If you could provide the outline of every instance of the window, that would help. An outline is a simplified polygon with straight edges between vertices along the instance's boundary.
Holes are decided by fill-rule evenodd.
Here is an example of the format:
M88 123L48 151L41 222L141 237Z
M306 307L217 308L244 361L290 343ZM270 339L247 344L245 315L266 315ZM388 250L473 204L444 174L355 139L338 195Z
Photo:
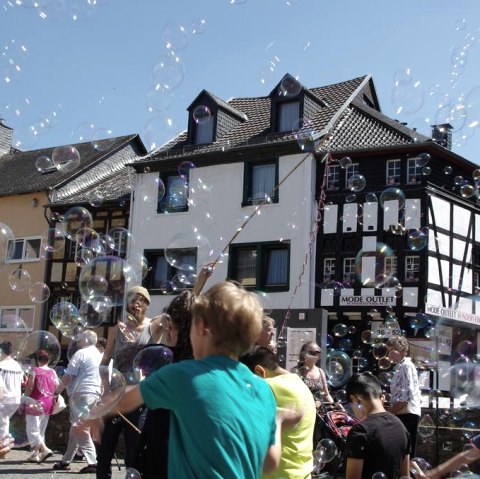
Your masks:
M397 257L393 256L389 257L386 257L385 260L384 265L385 275L389 276L396 275L397 271Z
M296 126L298 129L298 123L300 116L300 101L293 101L291 102L283 102L279 104L278 131L281 132L289 132L293 131Z
M335 280L335 258L325 258L324 261L323 282L328 283Z
M231 245L230 250L229 277L237 281L247 288L254 288L269 291L287 291L289 288L289 264L290 248L289 244L274 242L276 243L266 243L239 245Z
M388 160L386 166L386 185L396 185L400 184L401 166L401 159L394 159L392 160Z
M74 260L76 258L77 246L77 242L74 240L69 240L68 245L68 254L67 258L70 260Z
M269 201L276 203L278 202L278 189L274 189L278 183L278 160L271 160L271 161L260 163L249 162L245 164L244 183L244 197L242 206L257 204L269 198Z
M340 186L340 166L338 165L333 165L329 166L329 171L327 179L327 189L330 190L337 190Z
M0 307L0 328L5 332L12 331L26 331L33 331L33 321L35 308L27 306L6 306L4 307Z
M408 158L407 169L407 183L410 184L416 184L421 182L422 168L418 165L417 164L417 158L410 158L409 160Z
M13 240L9 240L7 244L6 262L34 261L38 261L40 258L41 242L41 238L18 238Z
M129 233L126 229L116 227L111 233L111 237L113 240L114 245L113 250L110 254L122 257L125 257L127 252Z
M351 286L355 281L355 257L351 257L349 258L344 258L343 263L343 278L344 282L349 283Z
M419 277L420 265L420 256L405 256L405 281L410 282L414 282L418 281Z
M480 295L480 272L476 271L474 271L473 274L473 290L475 295Z
M348 183L350 178L354 175L358 175L359 173L359 164L357 163L352 163L346 167L345 188L349 189L349 185Z
M168 213L188 211L188 197L189 183L188 178L182 177L177 174L171 173L167 173L160 176L163 182L164 188L159 188L157 207L157 213Z
M210 115L202 119L201 121L195 122L195 144L199 145L204 144L208 144L213 142L214 126L214 115Z
M194 287L197 257L196 248L181 248L168 251L168 256L165 255L165 250L145 250L145 257L149 266L149 272L145 279L145 285L151 294L160 294L173 293L186 288ZM180 268L173 267L173 263L179 265Z

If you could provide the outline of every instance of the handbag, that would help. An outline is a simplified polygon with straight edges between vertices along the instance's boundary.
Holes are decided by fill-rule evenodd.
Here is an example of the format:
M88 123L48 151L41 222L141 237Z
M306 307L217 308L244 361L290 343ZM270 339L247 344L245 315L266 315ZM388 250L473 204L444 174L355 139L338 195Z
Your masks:
M64 410L67 406L64 397L60 394L54 401L53 409L50 415L54 415L59 413Z

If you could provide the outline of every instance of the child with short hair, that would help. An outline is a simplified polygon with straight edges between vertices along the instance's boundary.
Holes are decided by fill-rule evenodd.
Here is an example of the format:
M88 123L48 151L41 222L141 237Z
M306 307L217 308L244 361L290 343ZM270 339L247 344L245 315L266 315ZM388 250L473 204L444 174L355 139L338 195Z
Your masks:
M383 405L383 394L379 381L370 373L354 374L347 384L346 391L347 397L351 403L352 409L360 421L351 428L347 437L346 449L347 453L346 479L371 479L374 474L380 472L384 473L388 479L397 479L401 477L409 476L409 463L410 437L402 422L394 415L386 411Z
M262 475L262 479L279 479L288 477L290 479L304 479L310 476L313 466L312 442L316 417L316 411L315 400L309 389L299 376L286 370L279 365L276 355L269 348L256 346L240 358L241 362L247 366L252 372L265 379L274 394L278 408L295 410L303 415L295 427L282 427L282 457L278 469L269 474Z
M267 383L255 375L244 365L238 362L238 358L252 346L260 333L263 313L257 298L240 286L229 282L224 282L215 285L195 299L190 335L194 358L165 366L154 373L139 384L128 389L119 406L119 410L130 410L145 402L150 409L163 408L172 410L169 442L169 478L259 478L262 470L270 471L278 466L281 454L280 433L277 427L275 399Z

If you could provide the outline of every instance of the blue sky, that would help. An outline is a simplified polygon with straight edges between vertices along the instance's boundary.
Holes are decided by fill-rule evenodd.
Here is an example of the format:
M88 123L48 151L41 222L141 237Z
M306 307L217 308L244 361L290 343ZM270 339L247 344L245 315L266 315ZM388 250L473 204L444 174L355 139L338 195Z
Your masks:
M454 151L479 164L480 116L480 11L478 0L441 1L437 0L378 0L326 2L319 0L38 0L39 8L32 7L33 0L0 0L0 117L14 129L16 145L26 149L60 145L100 136L140 133L148 149L160 144L187 127L187 108L201 90L205 89L226 100L232 97L267 95L286 72L294 75L309 88L347 80L372 73L383 112L415 126L425 133L430 134L429 125L449 120L454 124Z

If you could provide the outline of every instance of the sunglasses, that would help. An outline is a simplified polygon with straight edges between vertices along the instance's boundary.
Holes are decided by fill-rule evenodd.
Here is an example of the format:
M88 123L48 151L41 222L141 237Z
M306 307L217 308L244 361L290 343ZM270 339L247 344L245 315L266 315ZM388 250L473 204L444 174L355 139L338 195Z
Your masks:
M321 351L308 351L305 353L312 356L316 356L321 354Z

